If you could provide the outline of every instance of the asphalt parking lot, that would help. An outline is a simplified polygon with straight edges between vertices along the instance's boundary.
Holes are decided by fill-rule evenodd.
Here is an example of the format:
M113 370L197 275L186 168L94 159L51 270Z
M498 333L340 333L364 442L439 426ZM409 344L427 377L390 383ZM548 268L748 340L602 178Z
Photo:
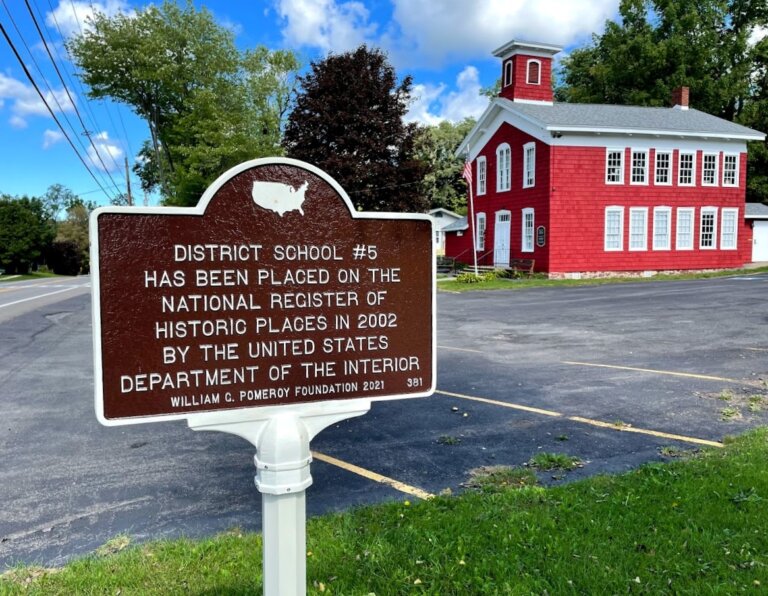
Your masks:
M392 499L422 498L447 490L459 492L472 469L486 465L521 465L541 450L578 456L585 466L565 474L541 474L542 483L567 482L591 474L620 472L663 457L663 448L696 449L768 421L768 274L706 280L637 283L438 295L438 391L433 397L376 403L368 414L325 429L314 441L313 485L307 492L309 515ZM253 485L253 447L232 435L192 432L181 422L110 428L99 426L93 413L90 319L90 300L85 294L27 312L0 324L0 404L3 414L0 479L0 568L19 562L56 565L93 549L121 532L140 540L183 535L200 536L237 528L260 530L260 497Z

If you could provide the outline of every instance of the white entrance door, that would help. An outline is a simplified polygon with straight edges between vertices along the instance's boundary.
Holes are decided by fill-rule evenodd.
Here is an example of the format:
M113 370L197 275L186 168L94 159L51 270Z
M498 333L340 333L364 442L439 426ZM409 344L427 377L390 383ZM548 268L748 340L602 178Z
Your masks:
M496 212L495 230L494 233L494 266L503 267L509 266L510 258L510 241L511 219L511 212L505 210Z
M764 262L768 261L768 221L762 220L754 220L753 235L753 241L752 262Z

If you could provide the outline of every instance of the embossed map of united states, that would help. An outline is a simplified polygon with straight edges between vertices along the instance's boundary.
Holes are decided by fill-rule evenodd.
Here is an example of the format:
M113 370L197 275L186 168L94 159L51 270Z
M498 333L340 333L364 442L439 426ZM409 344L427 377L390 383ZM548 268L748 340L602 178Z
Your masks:
M302 206L305 200L305 194L308 188L308 182L305 182L297 189L287 184L273 182L255 181L252 188L252 197L255 204L265 209L273 211L277 213L282 217L284 213L295 210L297 210L304 216Z

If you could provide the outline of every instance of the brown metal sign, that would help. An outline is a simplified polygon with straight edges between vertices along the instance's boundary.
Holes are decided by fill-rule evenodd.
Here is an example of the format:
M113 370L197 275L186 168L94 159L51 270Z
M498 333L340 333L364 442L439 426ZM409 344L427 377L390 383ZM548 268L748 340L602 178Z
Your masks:
M193 413L360 398L377 399L425 396L435 391L435 294L432 226L428 217L422 215L356 212L345 192L327 174L307 164L285 158L250 161L227 172L208 189L196 208L148 208L112 207L95 210L91 220L96 411L101 423L112 425L190 417Z

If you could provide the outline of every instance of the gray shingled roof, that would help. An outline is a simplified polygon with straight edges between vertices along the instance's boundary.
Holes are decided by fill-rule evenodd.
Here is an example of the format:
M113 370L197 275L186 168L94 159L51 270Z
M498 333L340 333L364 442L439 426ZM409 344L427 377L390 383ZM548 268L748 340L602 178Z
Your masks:
M766 136L762 133L694 109L664 108L587 104L557 103L553 105L513 102L499 97L498 102L508 109L534 121L546 129L554 131L601 130L607 133L628 131L647 132L656 131L665 133L701 136L736 137L749 140L762 140Z
M465 216L460 219L445 227L440 231L444 232L449 232L462 231L468 229L467 217Z
M745 219L768 219L768 205L760 203L746 203L745 215Z

